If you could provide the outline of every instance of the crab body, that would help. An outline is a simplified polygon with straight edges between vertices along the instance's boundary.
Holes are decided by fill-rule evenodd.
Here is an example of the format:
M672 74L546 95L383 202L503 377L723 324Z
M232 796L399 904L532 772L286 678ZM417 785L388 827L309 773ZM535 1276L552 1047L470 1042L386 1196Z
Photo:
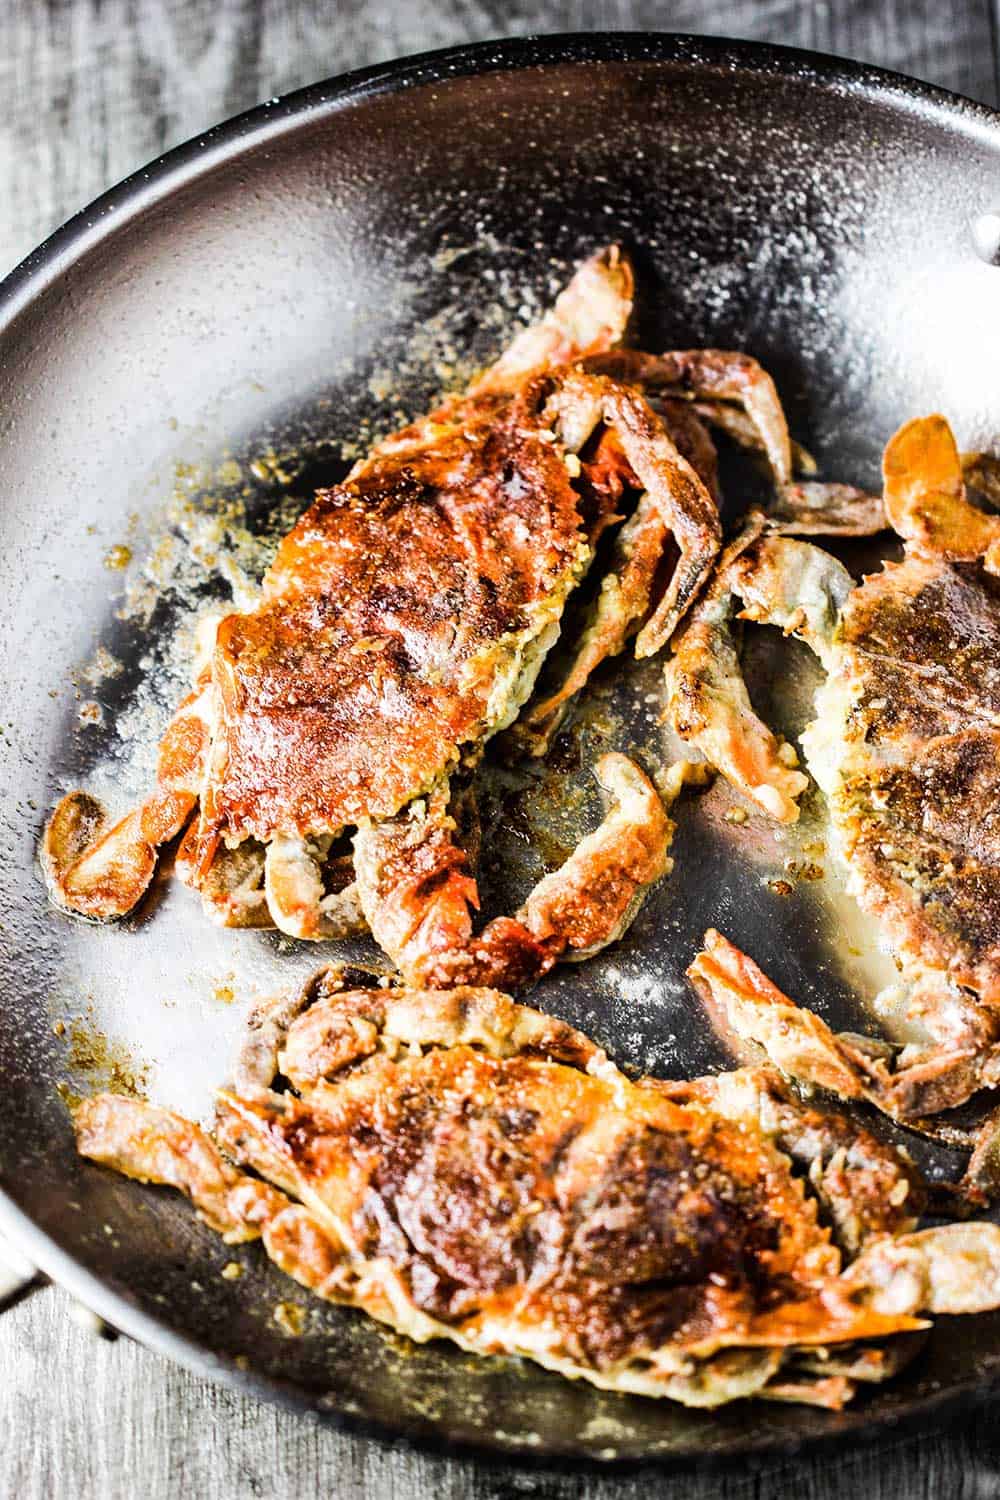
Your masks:
M369 818L391 817L454 768L464 747L477 744L515 717L557 628L566 597L588 564L590 551L561 448L540 436L539 412L512 403L498 420L490 403L469 422L460 411L453 429L422 450L387 455L334 490L323 491L280 546L257 611L227 616L220 628L212 667L220 706L222 747L205 817L206 828L235 843L251 836L264 843L276 834L334 832Z
M923 1312L971 1310L1000 1300L1000 1232L993 1225L969 1225L912 1233L922 1207L922 1184L908 1161L847 1119L802 1106L771 1069L750 1069L687 1083L629 1082L592 1042L563 1023L483 988L434 991L347 988L358 979L330 969L253 1019L233 1088L220 1092L213 1139L181 1117L134 1100L105 1095L80 1104L75 1123L82 1154L140 1179L185 1190L210 1225L235 1242L259 1237L276 1264L321 1297L355 1306L417 1340L445 1337L475 1354L518 1354L600 1386L709 1406L748 1395L842 1405L859 1381L883 1379L907 1357ZM792 1165L808 1172L809 1194ZM272 1091L278 1071L290 1087Z

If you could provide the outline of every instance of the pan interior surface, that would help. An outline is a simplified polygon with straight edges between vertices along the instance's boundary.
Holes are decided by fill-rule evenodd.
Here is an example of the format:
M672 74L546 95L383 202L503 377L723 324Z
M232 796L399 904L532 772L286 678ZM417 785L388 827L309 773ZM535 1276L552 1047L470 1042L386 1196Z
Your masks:
M1000 380L1000 271L978 259L968 225L996 202L1000 125L983 110L886 76L768 49L674 38L611 37L516 44L431 57L346 86L322 87L243 120L122 190L92 223L79 222L12 279L0 311L0 729L0 798L5 856L0 941L7 991L0 1017L0 1184L35 1230L30 1248L125 1328L214 1373L388 1430L508 1451L605 1459L712 1455L772 1447L888 1421L1000 1374L1000 1317L939 1323L923 1356L899 1379L842 1414L755 1404L708 1413L602 1393L514 1361L482 1360L396 1338L362 1317L311 1301L253 1249L225 1248L176 1196L128 1183L76 1159L66 1105L77 1092L116 1085L203 1117L252 1002L310 972L330 950L208 926L195 899L162 873L138 916L110 929L73 922L47 907L35 854L46 811L65 788L87 785L119 810L147 779L156 738L180 689L194 617L260 572L279 518L286 524L314 486L338 477L365 443L497 351L512 330L545 304L579 258L612 239L627 245L639 271L639 343L650 349L704 345L749 350L775 375L793 430L832 478L874 485L883 440L909 414L945 411L967 449L997 442ZM622 945L549 978L532 1000L582 1027L631 1069L683 1077L728 1064L683 976L705 928L714 924L755 956L782 987L838 1025L866 1025L860 1000L881 978L871 936L833 878L775 889L820 823L819 800L794 834L725 821L733 799L721 785L681 806L674 875L656 890ZM582 711L572 753L519 780L497 773L488 791L498 824L487 894L498 908L519 897L558 830L567 788L588 791L587 766L603 748L632 748L650 764L667 755L657 664L616 663L601 674ZM759 691L791 731L805 725L816 677L809 662L762 635L753 664ZM956 1170L945 1151L923 1150L932 1175ZM275 1309L291 1301L304 1309L299 1337Z

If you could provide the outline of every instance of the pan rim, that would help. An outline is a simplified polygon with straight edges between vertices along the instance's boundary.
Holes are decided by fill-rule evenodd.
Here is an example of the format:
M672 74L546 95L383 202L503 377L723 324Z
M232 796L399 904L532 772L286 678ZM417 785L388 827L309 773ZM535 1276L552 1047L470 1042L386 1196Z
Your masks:
M901 73L820 53L772 44L670 32L551 33L450 47L412 55L321 81L238 114L164 154L114 186L69 219L13 269L0 285L0 350L21 315L87 255L149 209L251 149L372 99L492 73L600 63L667 64L811 82L822 89L851 93L869 102L932 115L950 130L982 137L1000 153L1000 113L957 93L915 80ZM401 1415L392 1426L340 1410L318 1408L316 1398L291 1383L245 1371L118 1292L67 1251L0 1187L0 1231L54 1282L121 1332L197 1374L294 1410L318 1412L329 1424L375 1439L407 1442L422 1450L469 1453L539 1466L571 1460L581 1468L635 1467L643 1463L674 1468L696 1461L721 1466L745 1455L783 1454L824 1447L848 1437L869 1442L889 1429L898 1434L934 1415L936 1420L983 1401L1000 1386L1000 1376L985 1381L974 1377L918 1399L901 1414L884 1413L866 1420L864 1410L826 1433L770 1435L757 1442L745 1439L726 1453L706 1453L693 1442L664 1455L584 1456L569 1443L540 1455L526 1443L458 1440Z
M611 31L538 34L431 50L332 77L272 99L229 118L160 155L94 199L49 235L0 281L0 341L28 305L96 245L182 187L254 147L299 127L311 116L321 118L373 98L495 72L516 71L568 63L582 65L606 62L699 64L813 82L823 86L875 97L881 93L899 107L934 111L951 126L980 131L1000 149L1000 112L965 96L891 70L811 50L775 44L677 32Z

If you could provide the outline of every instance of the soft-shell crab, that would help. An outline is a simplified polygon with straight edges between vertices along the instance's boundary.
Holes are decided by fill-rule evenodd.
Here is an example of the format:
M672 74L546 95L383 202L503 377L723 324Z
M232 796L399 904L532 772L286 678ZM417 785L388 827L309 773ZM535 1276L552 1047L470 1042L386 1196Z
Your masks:
M255 610L226 617L204 647L195 690L180 707L162 742L157 787L144 803L108 830L102 808L82 792L61 801L45 833L43 860L52 897L65 909L101 920L123 915L138 902L153 875L157 848L189 824L176 864L214 920L233 926L275 925L295 938L336 938L366 926L414 983L484 982L516 987L537 977L562 955L585 956L622 933L647 886L667 869L671 823L645 774L620 754L607 757L595 768L615 807L563 868L546 878L514 919L501 918L473 936L475 811L467 780L486 739L516 721L559 630L566 599L592 562L599 537L628 510L575 658L560 685L521 715L517 729L536 754L549 742L567 704L597 664L634 638L637 656L650 655L667 641L708 575L719 546L715 453L705 422L766 456L775 481L775 514L800 527L857 529L867 498L843 486L792 485L793 449L773 381L745 354L699 349L655 356L618 348L632 308L633 278L627 261L615 247L585 262L545 318L529 329L462 395L377 446L337 488L323 492L282 543ZM685 778L677 767L663 779L668 798Z
M477 1354L517 1354L603 1387L709 1406L751 1395L840 1407L859 1382L884 1380L912 1353L922 1313L984 1310L1000 1304L1000 1228L966 1223L913 1233L922 1204L922 1183L906 1159L845 1119L802 1106L771 1069L750 1069L680 1084L627 1080L598 1047L568 1026L485 988L430 991L344 988L358 979L329 969L257 1021L231 1089L219 1093L213 1138L179 1115L129 1098L102 1094L76 1109L77 1146L84 1155L140 1180L171 1185L188 1194L207 1223L232 1243L261 1238L271 1260L318 1296L355 1307L419 1341L442 1336ZM290 1088L272 1091L278 1072Z
M641 394L579 367L580 358L618 342L631 312L633 279L627 261L613 248L585 263L542 322L527 330L467 392L377 446L338 487L322 492L280 546L256 609L221 620L195 686L163 737L157 787L141 806L105 833L102 812L86 794L72 793L54 810L42 853L51 892L62 907L100 920L122 915L139 901L154 871L157 847L190 823L178 857L179 874L201 892L211 917L228 925L271 925L299 938L334 938L367 924L411 980L438 984L460 979L522 984L541 975L567 949L584 954L619 934L648 884L664 873L672 824L647 776L622 755L608 755L595 769L615 805L602 826L531 897L517 919L500 918L473 938L471 909L479 903L471 859L467 787L458 787L488 739L515 719L556 636L567 596L584 574L624 492L639 493L636 514L656 520L658 588L647 600L643 640L651 650L668 639L711 567L720 539L715 501ZM336 841L356 827L353 853Z
M849 873L850 888L863 909L874 915L901 971L901 983L880 997L879 1009L906 1022L911 1038L901 1051L866 1038L842 1038L836 1045L842 1092L863 1093L901 1119L926 1115L960 1103L979 1087L1000 1083L1000 649L1000 521L969 503L954 437L943 417L910 421L889 442L884 456L885 516L904 542L904 559L856 584L841 563L817 547L768 532L758 520L725 553L717 576L681 634L668 671L674 724L737 787L771 817L792 822L808 778L751 707L730 628L738 600L744 605L740 618L774 624L808 642L827 671L816 697L816 718L802 738L807 764L827 798L835 846ZM814 1051L816 1030L788 1013L787 1025L805 1029Z

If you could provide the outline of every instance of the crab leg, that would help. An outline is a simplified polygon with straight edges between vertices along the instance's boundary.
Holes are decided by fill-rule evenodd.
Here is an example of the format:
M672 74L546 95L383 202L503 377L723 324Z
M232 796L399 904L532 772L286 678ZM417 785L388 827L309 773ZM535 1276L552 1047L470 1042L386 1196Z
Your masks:
M190 1197L204 1220L230 1243L242 1243L259 1238L262 1224L288 1204L288 1200L268 1184L248 1177L225 1161L209 1136L182 1115L124 1096L105 1094L82 1100L73 1114L79 1152L136 1180L172 1186Z
M785 485L768 507L767 520L773 529L783 535L862 537L876 535L888 527L883 498L850 485L809 480L804 480Z
M722 502L718 473L718 454L710 433L693 404L684 400L665 398L649 404L662 421L670 438L684 459L690 464L717 506Z
M355 839L355 864L362 907L377 942L393 959L409 984L439 989L459 982L518 989L536 982L559 958L588 956L619 937L631 921L648 886L666 872L673 825L656 790L641 770L621 754L610 754L597 763L596 775L614 803L600 828L584 839L563 866L540 882L515 918L497 918L474 937L470 910L478 906L478 891L464 852L454 841L454 827L442 793L410 808L401 818L360 829ZM676 795L684 779L680 770L669 788Z
M742 408L770 465L776 485L781 489L792 479L792 451L784 412L772 378L755 359L743 353L708 349L669 352L658 356L631 349L613 350L587 360L587 370L646 389L684 394L696 399L698 413L747 445L747 439L734 430L727 416L735 403L737 415Z
M638 386L650 395L666 390L687 392L697 415L741 447L765 456L772 474L775 496L768 509L768 519L784 534L862 536L875 535L888 525L881 497L849 485L815 480L816 465L804 449L790 440L781 401L770 375L750 356L726 351L696 350L654 356L637 351L616 349L587 360L587 368ZM796 469L806 477L797 482L792 479Z
M904 1315L918 1310L938 1314L955 1315L988 1311L1000 1303L1000 1228L990 1222L952 1223L901 1236L876 1240L845 1272L842 1281L849 1287L859 1289L871 1310L891 1315Z
M603 661L623 651L629 638L649 612L652 589L658 565L662 562L669 537L658 507L649 494L642 495L633 514L616 535L610 563L564 679L556 691L524 710L514 730L519 741L526 741L533 756L545 755L572 699L583 689L592 674Z
M634 278L629 260L615 244L593 255L581 265L549 311L535 324L522 331L493 365L468 388L471 396L505 391L518 386L534 371L561 365L610 349L619 343L626 330L633 308Z
M837 1037L820 1017L795 1005L750 958L713 928L705 934L703 949L694 959L687 973L710 1002L717 1018L738 1040L756 1043L785 1076L837 1094L843 1099L859 1099L879 1090L888 1077L883 1060L867 1058L854 1044Z
M721 531L716 505L690 465L683 458L644 399L618 386L603 383L602 413L605 421L619 436L624 453L640 484L652 500L680 552L668 586L639 631L634 652L640 658L655 654L669 638L706 578L720 547Z
M883 1143L844 1114L826 1109L819 1111L803 1103L771 1067L746 1067L688 1082L643 1081L678 1102L702 1101L715 1113L759 1131L796 1164L806 1169L808 1179L833 1227L837 1245L850 1257L857 1255L865 1243L878 1236L903 1233L915 1228L927 1196L918 1173L896 1149Z
M680 554L666 591L654 606L636 640L637 657L653 655L670 636L704 581L720 548L721 530L716 504L690 463L682 457L659 418L642 396L615 381L580 373L570 374L560 383L545 409L565 447L572 453L578 452L601 421L617 437L628 476L644 493L666 532L672 536Z
M784 1075L849 1099L865 1099L893 1118L907 1123L962 1103L979 1088L1000 1080L1000 1054L993 1017L960 994L948 994L946 977L927 973L912 985L909 1017L924 1022L933 1039L930 1046L898 1049L872 1038L834 1033L819 1016L793 1003L750 958L712 929L687 973L707 999L723 1029L740 1041L756 1043Z
M775 483L773 497L767 507L767 520L774 529L786 535L836 535L853 537L876 535L888 526L882 497L844 483L817 480L815 460L798 444L792 441L791 450L794 471L799 477L783 484ZM692 404L695 412L712 426L721 430L741 448L767 455L759 430L743 409L720 402L706 403L697 401Z
M309 839L293 835L276 835L268 842L264 867L264 888L269 912L279 930L292 937L308 940L340 940L367 928L348 858L336 872L344 884L329 891L323 873L332 840L330 835Z
M266 903L264 889L265 849L254 840L248 839L231 849L219 841L208 867L203 872L200 867L201 832L198 818L193 818L178 849L174 869L179 879L200 894L203 910L212 922L225 927L245 929L273 928L274 924Z
M279 1189L230 1165L209 1135L184 1117L140 1101L107 1093L81 1102L74 1117L79 1152L136 1180L174 1187L189 1197L203 1219L231 1245L260 1239L267 1254L277 1267L322 1298L335 1302L350 1302L357 1280L350 1255L327 1215L322 1221Z
M563 380L546 410L568 451L578 452L601 421L615 440L620 483L643 491L634 513L617 536L611 561L576 652L560 688L522 714L520 728L534 755L544 754L570 702L600 663L623 650L629 638L637 633L635 653L639 658L655 654L669 638L705 580L719 548L721 531L714 494L675 444L658 416L640 395L606 379L579 374ZM656 579L672 544L680 550L667 587L658 601L655 597Z
M74 791L60 800L47 824L41 846L42 866L52 900L64 910L102 921L123 917L136 906L148 887L156 867L157 848L177 835L191 815L200 794L211 735L210 686L205 676L196 689L182 702L166 731L159 749L156 787L146 800L109 829L102 804L85 792Z
M843 604L854 585L845 568L829 554L808 544L772 535L756 537L752 528L728 550L713 585L696 608L675 645L675 654L666 671L671 716L678 735L701 750L709 762L761 809L782 823L798 819L797 799L808 783L790 746L781 744L752 708L740 666L731 624L737 599L746 605L738 618L775 625L807 642L825 664L831 663L834 631Z
M962 460L948 421L938 414L909 421L888 442L883 459L885 509L890 523L907 544L908 553L955 561L974 561L981 558L987 572L1000 575L1000 517L985 514L967 501Z

